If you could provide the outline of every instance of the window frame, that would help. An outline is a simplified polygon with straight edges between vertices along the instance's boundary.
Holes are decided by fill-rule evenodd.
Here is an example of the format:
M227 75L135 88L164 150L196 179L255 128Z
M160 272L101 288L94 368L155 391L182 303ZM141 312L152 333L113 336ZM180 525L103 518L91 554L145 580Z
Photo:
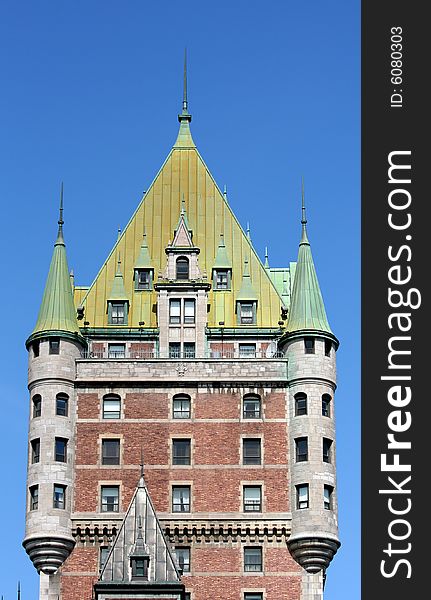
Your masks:
M258 484L254 485L255 484L243 484L243 513L263 513L263 500L262 485ZM247 494L246 492L252 490L258 490L259 494L259 498L258 502L251 500L250 504L254 508L247 508L247 497L246 499ZM255 507L257 503L257 509Z
M296 508L297 510L301 510L308 509L309 507L310 500L309 485L308 483L303 483L295 486L296 488ZM306 498L305 500L301 500L301 490L302 490L306 493L302 496ZM301 506L301 504L306 504L305 506Z
M263 592L244 592L243 600L263 600Z
M182 573L191 573L191 550L190 546L175 546L175 553L177 558L177 562L178 568L182 570ZM177 551L182 551L184 552L183 556L188 560L183 560L183 568L181 565L180 553ZM184 568L185 565L188 568Z
M38 510L39 498L39 486L40 485L37 484L29 486L29 511Z
M63 392L61 392L56 395L56 415L58 416L62 416L66 417L68 416L69 404L69 395ZM65 403L64 405L64 409L59 409L59 401ZM62 413L61 410L65 410Z
M66 510L66 493L67 485L54 483L53 486L53 509ZM59 497L59 490L62 493Z
M40 438L35 438L30 441L31 452L31 464L36 464L40 462Z
M251 301L238 301L238 325L256 325L256 300ZM247 316L245 313L245 307L250 307L247 312Z
M60 338L54 337L56 338L49 338L49 354L52 355L59 355L60 353Z
M37 418L41 417L42 409L42 396L39 394L34 394L32 397L32 403L33 409L32 414L32 418Z
M238 348L239 358L256 358L256 351L257 353L256 343L239 343Z
M242 415L243 419L262 419L262 402L260 394L248 393L243 396L243 411ZM246 404L253 401L257 403L257 411L246 410Z
M59 462L67 464L68 455L68 439L63 437L57 437L56 435L55 439L54 448L54 458L55 462ZM58 445L61 445L59 444L63 444L63 451L62 454L59 450ZM64 457L62 458L57 458L59 457Z
M308 414L308 398L306 393L302 392L299 392L294 395L295 407L295 416L303 416ZM302 401L304 404L301 408L300 404Z
M180 298L169 298L169 325L180 325L182 316L182 303ZM174 306L175 308L177 310L174 310Z
M305 354L315 354L315 339L311 337L304 337L304 350Z
M191 397L185 394L175 394L172 399L172 419L191 419ZM182 410L175 410L175 402L184 402L185 400L188 404L188 409L186 410L180 409ZM177 416L177 413L182 414L186 412L187 416Z
M329 438L323 437L322 440L322 461L327 464L332 464L332 450L333 440Z
M124 343L108 343L108 358L117 360L118 359L122 359L126 358L126 344ZM114 349L117 348L117 350Z
M324 484L323 489L323 508L326 510L333 510L333 496L334 488L333 486ZM326 497L326 492L328 493Z
M196 343L194 342L183 342L183 358L188 359L192 359L196 358Z
M332 397L328 394L323 394L321 398L322 402L322 416L329 418L331 418L331 409Z
M324 342L324 346L325 356L327 357L331 357L332 350L333 344L331 340L325 339Z
M113 484L104 484L100 486L100 513L118 513L120 506L120 486ZM116 494L108 496L106 494L107 490L115 490ZM112 502L104 501L105 498L113 498ZM111 506L115 507L111 511L107 508Z
M308 460L308 437L304 436L296 438L295 439L295 462L307 462ZM304 442L305 444L305 452L301 450L301 446Z
M125 300L122 301L118 300L108 300L108 325L128 325L128 302ZM120 308L122 308L122 317L119 313Z
M213 285L213 289L216 291L231 291L231 269L225 268L226 269L220 268L214 268ZM224 287L224 283L219 280L219 276L226 276L226 284Z
M120 465L121 461L121 440L118 438L101 438L101 465L106 466L116 466ZM109 446L110 444L117 449L117 454L110 456L106 451ZM116 462L109 462L114 460Z
M134 287L135 291L151 291L153 286L152 287L153 279L153 270L149 268L147 269L135 269L135 274L134 281L135 285ZM141 277L144 273L147 277L147 281L142 282Z
M190 280L190 261L188 257L184 256L180 256L176 259L175 264L175 275L177 276L174 278L178 281L185 281ZM187 270L184 269L183 273L180 272L182 271L178 268L179 266L180 265L187 265Z
M171 502L172 513L179 514L185 513L189 514L191 511L191 486L186 484L173 484L171 490L172 488L172 504ZM181 498L179 502L175 502L175 493L180 491L182 490L188 494L188 502L184 502ZM189 508L186 510L175 510L175 506L186 506Z
M263 550L262 546L244 546L243 558L244 562L243 566L244 568L244 572L251 573L263 573ZM256 562L250 561L250 557L254 555L253 554L257 555L258 554L260 558L260 562ZM252 568L257 567L259 568Z
M262 439L259 437L254 438L250 438L244 437L242 440L242 464L250 466L251 465L262 465ZM257 446L259 451L256 456L248 454L246 454L250 452L250 448L246 453L246 447L252 443L250 442L258 442Z
M192 443L191 438L172 438L172 466L191 466L191 461ZM184 455L177 451L184 447Z
M177 359L181 358L181 342L169 342L169 348L168 346L169 354L169 358L172 359Z
M183 298L183 323L186 325L194 325L196 321L196 298ZM190 312L190 307L192 309ZM191 314L186 314L189 312Z
M121 414L122 404L120 396L115 394L105 394L102 399L102 419L106 420L121 419ZM114 402L118 402L118 410L112 411L111 409L110 411L106 410L105 403L110 402ZM109 414L114 414L119 416L106 416Z

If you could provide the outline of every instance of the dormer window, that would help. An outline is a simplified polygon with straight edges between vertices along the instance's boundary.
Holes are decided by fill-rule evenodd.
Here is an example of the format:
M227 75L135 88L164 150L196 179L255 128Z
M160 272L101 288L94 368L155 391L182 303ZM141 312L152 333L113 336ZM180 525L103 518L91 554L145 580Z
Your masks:
M248 302L238 302L238 321L240 325L256 324L256 302Z
M213 286L215 290L231 290L231 271L228 269L214 269L214 275Z
M152 269L135 269L135 290L152 290Z
M108 304L108 323L112 325L127 325L127 302L121 301L110 301Z
M176 261L176 279L179 280L188 280L189 278L189 262L188 258L184 257L179 257Z

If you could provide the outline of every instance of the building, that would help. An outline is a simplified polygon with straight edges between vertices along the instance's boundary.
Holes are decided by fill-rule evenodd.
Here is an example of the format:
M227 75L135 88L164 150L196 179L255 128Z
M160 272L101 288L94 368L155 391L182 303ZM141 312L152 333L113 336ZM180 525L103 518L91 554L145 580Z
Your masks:
M329 327L307 236L305 209L303 201L298 259L285 268L272 268L260 259L198 151L192 137L185 84L179 132L173 148L90 287L76 286L68 271L63 230L63 206L61 197L58 235L36 326L26 342L29 355L30 420L25 549L40 574L40 598L51 600L110 600L131 598L177 600L314 600L322 597L326 569L338 548L335 454L334 392L336 387L335 356L339 343Z

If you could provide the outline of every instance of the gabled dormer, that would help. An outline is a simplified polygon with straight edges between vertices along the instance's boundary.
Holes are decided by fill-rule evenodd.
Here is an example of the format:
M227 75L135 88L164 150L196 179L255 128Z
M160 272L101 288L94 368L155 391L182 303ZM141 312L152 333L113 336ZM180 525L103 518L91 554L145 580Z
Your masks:
M121 268L121 259L119 255L118 260L116 273L112 284L111 291L107 299L108 324L120 326L128 324L129 300L124 287L123 274Z
M236 298L236 303L237 325L256 325L257 320L256 317L258 297L252 285L248 261L246 258L244 262L242 284L240 290Z
M164 279L171 281L175 281L179 283L200 280L202 276L198 263L198 256L200 249L193 244L193 232L189 225L185 206L185 202L183 198L179 220L176 228L174 232L174 237L172 243L169 243L165 250L167 257L167 266L164 275Z
M134 291L150 291L153 289L154 273L154 268L152 265L146 237L146 232L144 230L140 253L134 266Z
M220 241L218 247L217 252L212 270L212 283L214 291L230 291L232 288L232 265L228 257L224 240L224 236L222 232L220 235Z

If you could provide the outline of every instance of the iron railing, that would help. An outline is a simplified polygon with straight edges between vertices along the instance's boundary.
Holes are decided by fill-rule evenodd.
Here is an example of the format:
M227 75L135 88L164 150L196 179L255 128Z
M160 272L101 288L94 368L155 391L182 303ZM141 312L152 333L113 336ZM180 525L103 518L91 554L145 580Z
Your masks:
M124 351L99 351L85 350L81 352L81 358L88 359L116 360L120 359L135 360L133 359L144 360L162 359L166 360L171 359L192 360L215 359L223 360L226 359L244 360L255 359L285 359L286 357L283 352L278 351L274 352L260 351L251 352L229 351L211 350L204 353L204 355L195 354L188 352L175 352L169 356L163 355L157 350L147 351L125 349Z

